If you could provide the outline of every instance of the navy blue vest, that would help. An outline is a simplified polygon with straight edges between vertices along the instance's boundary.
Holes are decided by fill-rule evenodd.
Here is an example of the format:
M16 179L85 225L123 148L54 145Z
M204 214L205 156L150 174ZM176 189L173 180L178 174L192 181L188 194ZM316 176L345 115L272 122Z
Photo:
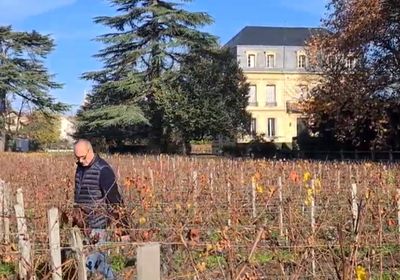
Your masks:
M107 206L104 197L105 195L100 186L100 178L101 170L106 167L110 167L107 162L96 155L91 165L86 167L78 165L75 178L75 203L84 211L86 225L90 228L106 228L109 220L107 216Z

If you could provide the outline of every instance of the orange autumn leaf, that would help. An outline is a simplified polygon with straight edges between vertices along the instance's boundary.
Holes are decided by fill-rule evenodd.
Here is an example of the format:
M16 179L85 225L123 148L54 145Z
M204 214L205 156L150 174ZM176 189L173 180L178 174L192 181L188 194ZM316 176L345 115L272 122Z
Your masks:
M295 183L299 182L299 176L296 171L292 170L290 173L289 177L291 181Z

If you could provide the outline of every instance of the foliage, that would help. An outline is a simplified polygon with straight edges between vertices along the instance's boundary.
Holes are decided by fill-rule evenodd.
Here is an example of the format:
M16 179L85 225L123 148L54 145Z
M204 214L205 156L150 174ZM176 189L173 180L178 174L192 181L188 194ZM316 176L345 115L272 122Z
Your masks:
M47 147L52 144L57 143L60 139L60 120L57 116L53 115L46 115L41 112L37 111L29 115L30 122L27 126L23 127L19 133L27 135L30 139L34 140L34 142L39 148L43 148Z
M329 6L329 14L323 23L328 32L322 32L309 42L308 50L314 70L318 71L322 74L320 84L312 90L310 99L306 101L305 107L312 130L327 138L335 137L339 142L352 145L361 148L399 148L399 127L400 113L398 109L400 93L399 89L400 75L399 59L400 53L400 43L398 35L400 33L399 18L400 7L396 1L388 0L331 0Z
M177 76L174 80L175 73L171 73L171 89L161 103L165 116L165 121L175 137L184 144L188 144L190 140L203 140L212 139L221 136L234 138L240 133L245 132L249 125L250 118L245 109L248 103L248 85L244 76L237 63L236 58L228 49L216 50L209 52L192 51L186 56Z
M138 113L127 116L128 123L143 124L135 135L144 135L157 145L165 144L168 137L168 131L164 124L164 113L159 103L164 99L166 94L163 85L168 81L164 79L164 73L177 68L188 48L202 48L214 45L216 41L214 37L206 33L196 30L196 28L211 23L211 18L205 13L190 12L180 8L179 4L160 0L141 0L131 1L109 0L116 7L118 14L114 16L101 16L95 18L95 22L106 26L116 31L96 38L107 46L96 55L104 64L104 68L100 71L84 73L83 78L96 82L92 93L88 99L88 105L84 110L92 110L112 105L115 110L123 111L117 107L125 105L129 106ZM120 119L114 118L111 122L115 124L117 132L121 126ZM146 118L152 126L143 132ZM135 105L143 111L144 117L140 115L140 109L134 109ZM138 130L138 128L131 126L129 130ZM125 129L121 129L121 134L125 133ZM85 130L85 126L81 124L82 130Z
M110 260L111 266L113 270L113 271L118 272L122 271L126 266L126 261L124 257L120 255L115 255L110 258Z
M13 31L11 26L0 26L0 48L1 52L0 59L0 71L2 74L0 81L0 100L5 101L8 94L17 95L24 99L29 101L41 110L48 109L58 112L67 109L66 105L57 101L49 95L49 90L60 88L62 85L53 81L53 75L49 74L47 69L44 65L44 60L54 48L54 41L47 35L42 35L36 31L28 32L21 32Z
M0 277L7 277L5 278L12 276L15 272L15 267L13 263L7 263L4 262L0 263Z
M141 109L135 105L110 105L92 109L79 111L77 115L78 121L77 130L75 134L75 138L85 138L94 140L96 142L102 142L98 140L103 139L112 146L112 142L116 143L120 143L128 138L134 139L141 135L140 128L144 129L149 123L147 119L145 118Z
M68 109L67 105L57 101L49 93L50 90L60 88L62 85L53 81L54 76L49 73L43 62L54 48L54 41L47 35L43 35L35 31L29 32L25 32L13 31L11 26L0 26L0 71L1 75L0 80L0 136L4 134L5 118L5 114L12 109L7 103L11 97L18 96L38 109L44 112L48 111L53 112L60 112ZM0 147L4 146L4 138L0 137Z

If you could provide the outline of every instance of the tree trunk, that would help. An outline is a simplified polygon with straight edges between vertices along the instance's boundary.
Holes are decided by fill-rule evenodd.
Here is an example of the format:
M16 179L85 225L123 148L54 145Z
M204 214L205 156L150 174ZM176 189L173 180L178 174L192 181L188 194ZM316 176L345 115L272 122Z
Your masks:
M5 151L6 141L6 134L4 130L0 129L0 152L4 152Z
M182 143L182 154L185 155L190 155L191 153L191 146L189 141L185 140L183 140Z

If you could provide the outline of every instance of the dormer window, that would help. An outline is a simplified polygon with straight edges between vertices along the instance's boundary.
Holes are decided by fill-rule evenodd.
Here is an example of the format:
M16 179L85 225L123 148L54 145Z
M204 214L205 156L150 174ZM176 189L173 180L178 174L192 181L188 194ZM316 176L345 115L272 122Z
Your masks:
M305 69L307 65L307 56L304 54L299 54L298 56L297 67L303 69Z
M269 68L274 68L275 66L275 54L271 53L267 53L266 56L266 67Z
M255 58L256 58L255 54L248 54L247 59L247 66L250 68L254 68L255 66Z

